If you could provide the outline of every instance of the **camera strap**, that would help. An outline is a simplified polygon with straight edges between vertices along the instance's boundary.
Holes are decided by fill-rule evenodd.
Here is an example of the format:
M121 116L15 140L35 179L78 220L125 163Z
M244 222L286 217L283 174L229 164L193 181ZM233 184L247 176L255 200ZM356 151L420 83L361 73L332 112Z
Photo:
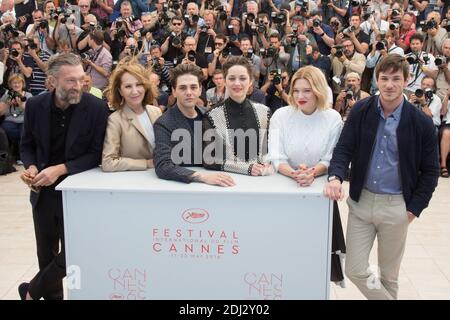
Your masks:
M413 73L415 73L415 78L407 85L410 86L418 79L419 75L422 71L420 66L420 62L419 62L413 66ZM421 52L417 57L419 59L422 54Z
M91 61L94 62L96 61L104 47L103 46L102 44L95 53L95 54ZM86 72L90 72L92 68L91 65L88 65L86 69Z

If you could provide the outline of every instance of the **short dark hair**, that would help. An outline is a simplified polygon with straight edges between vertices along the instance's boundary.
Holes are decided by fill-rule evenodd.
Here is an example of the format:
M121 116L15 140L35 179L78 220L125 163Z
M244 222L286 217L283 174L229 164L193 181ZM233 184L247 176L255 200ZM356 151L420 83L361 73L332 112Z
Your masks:
M174 20L175 22L175 20L183 22L184 21L182 17L178 16L174 16L171 18L171 22L172 24Z
M399 54L392 53L386 56L380 60L375 69L376 80L377 78L377 81L381 72L396 72L401 70L405 81L409 76L409 64L404 57Z
M176 67L170 70L170 79L172 88L176 88L177 84L177 80L179 77L187 74L192 75L198 78L198 81L201 86L203 79L203 73L201 69L201 68L196 65L190 64L181 64Z
M424 37L419 33L414 33L410 38L410 42L411 44L412 40L419 40L422 44L424 41Z
M274 32L270 34L269 39L272 38L277 38L280 42L281 40L281 36L278 32Z
M104 40L104 35L103 31L97 30L90 34L90 38L97 44L95 45L102 45L102 44Z
M252 80L254 79L252 66L248 60L248 59L242 56L231 56L226 59L226 60L222 67L225 79L227 75L230 68L237 65L245 67L247 69L250 79Z

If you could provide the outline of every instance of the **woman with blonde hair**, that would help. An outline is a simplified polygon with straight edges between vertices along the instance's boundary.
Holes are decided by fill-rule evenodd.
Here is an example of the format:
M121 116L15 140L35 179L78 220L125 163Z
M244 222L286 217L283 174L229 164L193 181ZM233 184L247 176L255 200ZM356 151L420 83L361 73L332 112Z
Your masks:
M102 170L107 171L144 170L154 167L153 160L153 152L155 145L155 138L153 128L154 122L158 119L161 114L160 109L153 105L157 97L157 88L149 79L148 72L144 67L132 61L119 64L111 76L108 87L105 92L111 107L116 110L109 118L104 143L102 159Z
M269 151L269 158L275 170L288 177L292 178L301 187L309 187L314 181L315 177L324 175L327 171L332 155L333 150L339 138L343 125L340 114L336 111L330 108L327 92L328 88L327 82L321 70L312 66L306 66L298 70L292 77L289 95L289 106L278 109L273 115L270 122L268 147ZM337 204L334 203L333 236L333 252L345 252L345 244ZM332 261L332 281L343 281L342 269L339 263L340 259L338 255L334 255Z

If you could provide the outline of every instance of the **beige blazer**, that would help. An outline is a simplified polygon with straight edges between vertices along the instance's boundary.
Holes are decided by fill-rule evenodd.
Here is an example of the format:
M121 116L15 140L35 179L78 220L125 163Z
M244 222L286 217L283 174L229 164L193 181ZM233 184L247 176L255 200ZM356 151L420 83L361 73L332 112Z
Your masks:
M147 138L145 130L141 125L135 113L127 107L125 107L109 115L103 148L102 159L102 170L108 172L116 171L139 170L147 170L147 160L153 159L153 151ZM146 110L152 124L162 115L161 110L155 106L147 105Z

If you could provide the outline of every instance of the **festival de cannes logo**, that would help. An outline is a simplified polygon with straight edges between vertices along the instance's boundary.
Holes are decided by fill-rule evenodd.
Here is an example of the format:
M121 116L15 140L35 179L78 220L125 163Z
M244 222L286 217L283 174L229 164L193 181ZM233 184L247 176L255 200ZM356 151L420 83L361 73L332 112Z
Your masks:
M194 224L199 224L204 222L208 220L209 218L209 214L206 210L199 208L192 208L185 210L182 214L182 216L183 220L189 223Z

